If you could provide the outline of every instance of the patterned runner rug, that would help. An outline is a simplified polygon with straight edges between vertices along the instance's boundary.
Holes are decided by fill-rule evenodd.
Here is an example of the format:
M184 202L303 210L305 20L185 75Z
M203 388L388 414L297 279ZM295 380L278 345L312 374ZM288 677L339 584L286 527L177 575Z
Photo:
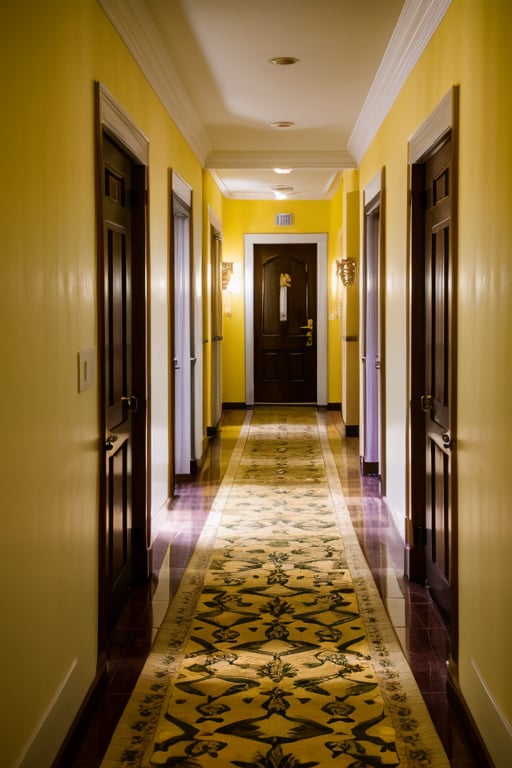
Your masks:
M385 611L351 524L328 440L325 414L306 407L284 408L258 408L248 415L198 546L102 764L103 768L157 766L184 768L311 768L318 766L349 768L380 768L384 766L448 768L449 764Z

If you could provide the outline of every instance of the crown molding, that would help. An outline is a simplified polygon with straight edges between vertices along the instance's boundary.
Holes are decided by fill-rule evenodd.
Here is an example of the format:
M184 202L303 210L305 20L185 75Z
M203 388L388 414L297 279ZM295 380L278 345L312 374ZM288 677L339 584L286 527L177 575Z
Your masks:
M340 179L340 171L334 168L332 173L327 180L323 188L315 194L310 191L304 193L296 192L289 195L290 196L281 202L285 205L287 200L327 200L332 198L338 188ZM209 172L223 195L226 199L249 200L276 200L275 196L270 189L266 192L259 191L255 192L243 192L237 191L235 194L230 190L222 176L216 173L215 169L210 169Z
M209 169L259 169L279 167L334 169L354 169L358 166L349 151L342 151L256 151L252 152L244 151L214 151L207 158L205 167Z
M406 0L397 24L349 140L348 147L358 165L413 68L439 25L450 5L452 0Z
M144 5L136 0L97 0L101 6L178 128L202 165L211 150L211 144L202 124L198 117L172 62L166 51L158 31Z

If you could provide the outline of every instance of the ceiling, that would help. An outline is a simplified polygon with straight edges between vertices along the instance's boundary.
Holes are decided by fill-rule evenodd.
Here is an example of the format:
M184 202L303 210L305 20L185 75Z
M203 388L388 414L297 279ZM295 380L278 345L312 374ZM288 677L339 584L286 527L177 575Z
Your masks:
M402 84L446 10L449 0L242 0L98 0L106 12L201 163L208 168L227 197L242 199L273 199L279 195L296 199L328 199L332 193L340 170L356 167ZM269 62L276 57L297 58L297 63L281 65ZM276 174L275 168L292 169L288 174ZM291 125L274 127L283 122Z

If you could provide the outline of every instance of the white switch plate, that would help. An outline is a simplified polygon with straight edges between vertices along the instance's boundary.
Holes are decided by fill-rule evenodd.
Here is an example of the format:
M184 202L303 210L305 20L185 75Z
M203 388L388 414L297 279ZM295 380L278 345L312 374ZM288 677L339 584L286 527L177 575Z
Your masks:
M78 353L79 381L79 392L82 392L92 387L95 378L96 358L96 347L89 347L82 350Z

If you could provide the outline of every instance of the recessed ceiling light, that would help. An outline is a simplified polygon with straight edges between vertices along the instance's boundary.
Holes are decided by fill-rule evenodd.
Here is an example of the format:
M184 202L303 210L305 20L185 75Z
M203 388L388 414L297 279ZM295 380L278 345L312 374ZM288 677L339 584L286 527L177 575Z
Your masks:
M270 127L280 129L289 128L295 125L295 123L290 121L277 121L272 123L271 122Z
M298 58L287 56L281 56L279 57L275 57L268 60L268 64L269 63L280 66L286 66L295 64L299 62Z
M281 195L285 196L292 193L294 191L294 187L287 185L275 185L271 186L272 191L277 195Z
M274 172L278 174L287 174L291 173L293 169L291 168L273 168Z

